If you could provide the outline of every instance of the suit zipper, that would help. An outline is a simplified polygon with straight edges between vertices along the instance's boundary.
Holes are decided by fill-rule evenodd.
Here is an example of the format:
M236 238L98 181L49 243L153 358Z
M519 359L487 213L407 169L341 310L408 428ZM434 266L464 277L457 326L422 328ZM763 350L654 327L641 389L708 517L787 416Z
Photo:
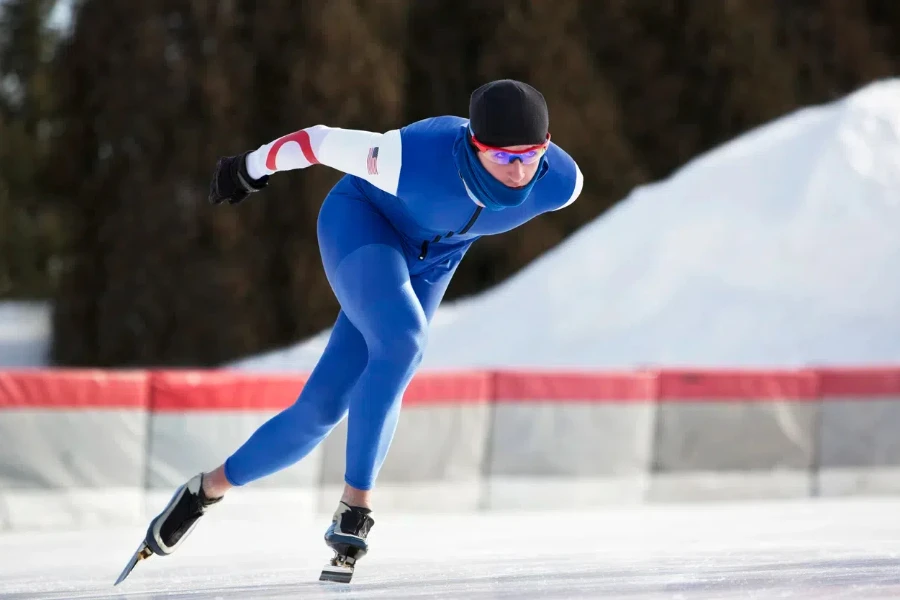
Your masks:
M418 257L419 260L424 260L427 255L428 249L430 243L437 243L442 237L441 235L437 235L432 241L427 240L423 241L420 254Z
M459 232L460 235L465 234L474 224L481 212L482 212L483 208L482 206L478 206L470 219L467 223L465 227Z
M418 260L423 260L426 258L428 250L430 244L439 242L444 237L449 238L456 234L452 231L446 234L446 236L438 235L430 241L428 240L423 241L421 248L420 255L418 256ZM469 220L463 229L459 231L459 235L465 234L474 224L483 209L483 206L478 206Z

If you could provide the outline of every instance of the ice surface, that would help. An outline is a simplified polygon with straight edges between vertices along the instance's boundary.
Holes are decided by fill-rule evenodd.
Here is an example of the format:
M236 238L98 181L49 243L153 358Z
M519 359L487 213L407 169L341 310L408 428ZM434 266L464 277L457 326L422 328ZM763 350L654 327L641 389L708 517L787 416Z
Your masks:
M119 587L111 586L143 535L139 527L131 530L0 534L0 597L6 600L107 598L219 600L361 598L575 599L590 598L642 600L751 599L900 598L900 499L860 499L719 504L612 506L594 511L463 515L376 515L371 554L362 560L351 585L318 583L319 570L330 556L321 539L327 517L305 522L215 519L213 512L174 556L146 560Z
M670 178L635 190L613 210L588 224L502 285L438 310L423 364L423 368L560 367L589 368L630 368L656 365L747 366L792 366L897 362L900 358L900 277L900 148L900 79L876 82L834 103L802 109L750 132L688 163ZM251 370L308 370L315 364L327 339L327 332L297 346L236 362L234 367Z

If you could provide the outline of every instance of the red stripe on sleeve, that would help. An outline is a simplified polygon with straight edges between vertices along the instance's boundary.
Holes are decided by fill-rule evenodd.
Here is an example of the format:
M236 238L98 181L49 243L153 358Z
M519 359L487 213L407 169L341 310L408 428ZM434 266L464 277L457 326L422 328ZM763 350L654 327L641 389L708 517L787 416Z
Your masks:
M268 153L266 159L266 167L271 170L276 170L276 160L277 154L281 147L290 142L294 142L298 143L306 160L312 164L320 164L312 149L309 135L305 130L301 130L280 138L273 144Z

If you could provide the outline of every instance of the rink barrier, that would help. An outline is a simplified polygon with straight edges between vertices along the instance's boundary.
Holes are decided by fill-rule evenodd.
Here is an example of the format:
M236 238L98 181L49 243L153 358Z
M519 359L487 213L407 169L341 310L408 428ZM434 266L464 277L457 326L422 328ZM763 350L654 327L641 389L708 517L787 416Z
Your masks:
M900 369L884 368L824 369L818 372L822 400L815 477L815 493L821 495L876 494L900 494L900 401Z
M797 496L806 495L812 484L819 413L819 380L814 371L779 372L775 371L731 370L701 372L663 371L657 374L657 425L654 437L653 477L648 495L650 499L687 500Z
M490 456L485 465L484 476L487 485L482 499L486 508L507 507L539 508L558 507L562 496L568 505L588 505L611 501L636 501L643 497L652 460L656 385L654 374L647 373L560 373L509 371L495 374L492 425L488 435ZM535 485L542 481L555 481L554 486Z
M145 471L148 454L148 428L151 421L150 402L150 375L145 372L53 371L0 372L0 530L59 525L101 519L110 514L122 519L137 519L143 509L142 490L145 484Z
M782 370L654 370L615 373L504 370L455 373L421 372L408 388L393 445L379 477L378 496L380 510L481 510L499 507L529 509L595 506L611 502L670 501L899 493L900 466L900 367ZM27 370L0 372L0 530L142 520L168 498L174 488L196 472L216 466L270 417L294 402L307 379L302 375L267 375L221 371L174 370L166 371ZM303 515L331 511L342 484L346 430L344 421L309 457L269 478L254 483L229 496L232 505L279 506Z

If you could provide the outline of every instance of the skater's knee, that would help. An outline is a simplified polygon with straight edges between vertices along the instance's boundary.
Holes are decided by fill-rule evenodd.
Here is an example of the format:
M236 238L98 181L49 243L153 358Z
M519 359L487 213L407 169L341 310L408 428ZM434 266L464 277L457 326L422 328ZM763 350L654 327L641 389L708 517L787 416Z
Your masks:
M422 360L427 343L428 333L424 321L408 328L392 338L389 345L392 355L405 364L417 366Z
M402 328L398 328L384 335L370 346L370 360L387 361L406 368L417 368L422 360L427 343L428 333L424 321L420 323L412 323Z
M336 385L330 385L326 382L311 379L306 385L300 396L292 408L300 419L307 420L311 419L319 427L329 428L335 426L343 417L346 413L349 401L348 397L349 385L343 385L344 381L334 382Z
M322 427L329 428L333 427L339 423L346 413L348 406L346 395L340 395L342 396L332 397L330 402L319 402L316 407L316 419L318 424Z

